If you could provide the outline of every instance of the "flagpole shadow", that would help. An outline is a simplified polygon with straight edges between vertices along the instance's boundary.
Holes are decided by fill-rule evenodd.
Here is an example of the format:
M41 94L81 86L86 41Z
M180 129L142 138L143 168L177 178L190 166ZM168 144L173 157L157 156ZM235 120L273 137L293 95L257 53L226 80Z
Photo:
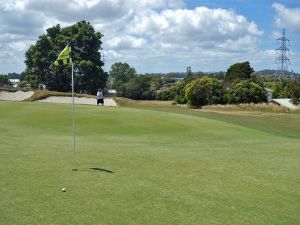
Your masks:
M99 172L114 173L113 171L101 168L93 167L94 168L82 169L77 170L80 171L84 171Z

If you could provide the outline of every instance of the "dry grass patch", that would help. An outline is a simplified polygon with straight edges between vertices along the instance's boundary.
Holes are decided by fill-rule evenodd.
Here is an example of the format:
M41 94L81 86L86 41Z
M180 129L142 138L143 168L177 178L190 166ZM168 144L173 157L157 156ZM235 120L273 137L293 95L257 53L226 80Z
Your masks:
M227 105L208 105L201 108L191 108L187 105L180 105L176 104L172 101L145 100L135 100L119 97L115 97L114 100L121 106L133 107L142 108L174 108L172 109L179 108L183 108L189 110L203 112L210 112L226 114L245 115L251 115L280 114L278 113L285 114L299 114L300 110L294 110L281 106L273 104L268 103L254 104L253 103L249 104Z
M204 106L203 105L202 110L209 111L228 112L262 112L281 113L299 113L299 110L295 110L274 104L268 103L262 103L258 104L250 103L251 104L247 104L227 105L212 105Z
M143 106L148 107L146 106L153 107L160 107L173 106L173 101L167 101L149 100L134 100L126 98L120 97L116 97L112 98L117 102L118 105L123 106Z

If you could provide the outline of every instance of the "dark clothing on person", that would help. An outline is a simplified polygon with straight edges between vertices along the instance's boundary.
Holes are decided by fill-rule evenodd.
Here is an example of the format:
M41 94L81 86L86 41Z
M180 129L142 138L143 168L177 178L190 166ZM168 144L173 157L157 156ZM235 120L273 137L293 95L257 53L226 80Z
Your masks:
M97 99L97 103L98 105L101 104L103 105L104 103L104 99L103 98L101 99Z

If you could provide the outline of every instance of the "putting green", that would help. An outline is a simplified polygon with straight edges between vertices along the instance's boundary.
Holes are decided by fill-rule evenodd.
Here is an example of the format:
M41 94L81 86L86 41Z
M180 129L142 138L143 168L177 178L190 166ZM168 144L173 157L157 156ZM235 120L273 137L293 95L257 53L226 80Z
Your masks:
M29 224L34 225L84 224L111 225L186 225L208 224L229 225L300 224L300 143L299 134L300 115L275 116L263 118L252 116L229 116L168 109L164 111L138 109L121 107L109 108L82 105L76 106L77 159L79 171L72 173L72 135L71 106L62 104L0 102L0 224L11 225ZM66 192L60 191L65 186Z

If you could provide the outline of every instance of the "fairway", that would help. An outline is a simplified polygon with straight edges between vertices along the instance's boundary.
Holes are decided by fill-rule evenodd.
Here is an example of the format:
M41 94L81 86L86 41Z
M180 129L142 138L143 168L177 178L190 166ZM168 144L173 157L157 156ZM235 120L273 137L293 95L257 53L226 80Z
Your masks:
M72 172L72 132L71 105L63 104L0 102L0 224L8 225L149 225L300 225L300 114L290 114L274 116L228 115L204 113L183 109L150 109L123 107L100 107L84 105L75 106L76 133L78 172ZM66 187L67 192L61 192L62 187Z

